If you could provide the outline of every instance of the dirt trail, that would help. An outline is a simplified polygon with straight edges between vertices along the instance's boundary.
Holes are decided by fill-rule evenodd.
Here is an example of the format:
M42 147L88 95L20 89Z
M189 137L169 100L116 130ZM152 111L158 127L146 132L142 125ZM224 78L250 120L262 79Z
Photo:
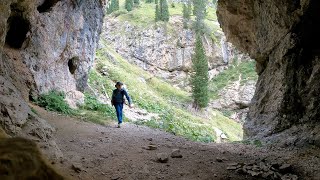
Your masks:
M38 107L34 107L40 116L45 119L57 129L56 135L57 143L60 147L64 156L60 162L54 162L60 171L73 179L85 179L106 180L111 179L138 180L151 179L179 180L232 179L260 179L258 178L239 174L233 170L226 170L233 163L242 163L261 160L270 161L297 163L293 165L300 169L304 169L304 164L299 164L298 157L294 151L286 152L278 151L265 148L259 148L237 144L217 144L213 143L207 144L189 141L183 138L172 135L162 131L126 123L119 129L112 126L102 126L90 123L83 122L72 118L63 116L48 112ZM165 163L156 162L158 153L166 153L170 156L173 149L180 149L182 158L173 158L169 157L169 161ZM316 175L319 171L313 171L319 166L319 156L316 162L310 161L313 157L304 157L307 163L313 164L312 174L305 172L304 179L317 179ZM144 148L151 144L155 145L157 150L148 150Z

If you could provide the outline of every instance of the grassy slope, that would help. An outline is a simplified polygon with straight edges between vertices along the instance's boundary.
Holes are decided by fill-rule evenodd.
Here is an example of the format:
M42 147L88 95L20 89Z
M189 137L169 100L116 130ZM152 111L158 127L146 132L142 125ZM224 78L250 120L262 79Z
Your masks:
M113 50L105 44L105 48L97 51L97 63L96 68L91 71L90 76L90 85L94 88L98 89L102 92L101 84L103 84L109 95L114 87L114 81L124 81L135 104L140 108L145 109L150 112L154 112L159 114L161 118L143 123L151 127L160 128L178 135L181 135L193 140L208 142L216 140L214 128L215 126L227 134L231 141L236 141L242 139L242 130L241 125L223 116L221 113L211 110L207 113L211 116L208 118L201 118L201 117L189 112L184 108L192 102L189 94L181 90L176 88L165 82L153 76L140 68L129 63ZM108 69L108 76L101 76L98 72L102 67ZM114 60L110 60L103 54L110 53L114 58Z
M245 61L238 63L236 62L231 65L228 69L222 72L211 80L209 83L209 88L211 99L218 99L219 97L219 91L220 91L227 86L232 83L239 80L239 76L241 75L241 82L239 83L243 84L248 81L252 80L256 81L258 77L256 72L255 71L255 62L253 61Z

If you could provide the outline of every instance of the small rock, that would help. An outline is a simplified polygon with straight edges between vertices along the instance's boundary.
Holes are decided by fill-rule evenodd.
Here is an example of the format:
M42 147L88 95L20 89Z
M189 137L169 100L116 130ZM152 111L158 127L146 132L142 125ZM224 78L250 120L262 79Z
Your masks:
M282 173L288 173L292 170L292 166L289 164L284 164L279 167L279 171Z
M111 177L111 180L117 180L121 178L118 176L113 176L115 177Z
M235 166L229 166L228 165L227 170L236 170L238 168Z
M157 156L157 161L161 163L167 163L169 159L168 154L166 153L158 153Z
M223 162L223 158L217 157L216 160L218 162Z
M298 176L296 175L290 174L286 174L280 178L282 179L280 180L298 180Z
M151 145L149 145L146 147L144 148L147 150L156 150L157 148L157 146L155 145L149 144Z
M81 165L79 164L72 164L72 167L71 167L75 172L80 173L82 170L83 172L83 169Z
M151 138L146 139L149 141L153 141L153 139Z
M109 157L106 155L101 154L100 157L105 159Z
M172 158L182 158L183 157L180 150L178 149L173 149L171 155Z

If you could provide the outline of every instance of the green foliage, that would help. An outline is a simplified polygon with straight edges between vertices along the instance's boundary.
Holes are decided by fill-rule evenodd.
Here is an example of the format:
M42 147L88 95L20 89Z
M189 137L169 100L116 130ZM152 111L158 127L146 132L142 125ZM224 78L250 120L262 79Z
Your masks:
M50 111L55 111L64 114L74 114L75 112L74 110L69 107L69 106L65 101L65 94L62 92L54 91L50 91L50 92L40 95L39 97L35 99L35 102L38 106L43 107L47 110Z
M126 10L119 10L114 12L111 14L115 17L117 17L124 14L128 13L128 11Z
M202 108L207 107L209 101L208 88L208 78L209 80L208 73L208 62L203 45L202 40L200 35L198 34L196 38L196 42L195 53L192 59L194 74L192 76L191 81L192 89L192 93L194 100L194 104L196 108Z
M149 3L153 3L153 0L147 0L144 2Z
M30 107L31 111L35 114L38 115L38 112L32 107Z
M188 7L186 4L183 4L183 26L186 30L188 27L188 22L190 21L191 13L191 5L190 7L188 3Z
M95 97L89 94L85 94L85 103L84 105L80 107L81 113L76 114L81 117L83 120L92 122L104 125L108 120L113 119L115 120L116 118L115 111L113 107L107 104L103 104L98 101Z
M166 22L168 22L170 17L169 12L169 10L167 0L160 0L159 9L159 13L160 15L159 20Z
M139 5L140 4L140 0L134 0L134 4Z
M165 82L155 77L147 72L136 66L131 64L124 59L111 48L102 40L105 48L97 51L97 67L107 67L108 71L108 76L103 76L94 69L90 72L89 83L91 87L98 90L102 93L106 92L110 92L110 96L114 86L114 80L124 81L136 107L147 110L149 112L155 113L159 114L160 118L142 122L136 122L139 124L143 124L155 128L160 128L177 135L183 136L192 140L207 142L211 142L216 139L215 135L214 126L225 132L231 141L238 140L242 137L241 125L225 117L220 113L209 109L209 115L205 119L193 112L189 112L186 108L192 103L192 99L189 93L176 88ZM110 61L105 55L107 53L114 58ZM140 80L142 78L146 81L142 83ZM105 90L101 88L104 84Z
M107 14L110 14L114 12L115 11L119 10L119 0L111 0L111 4L110 2L108 9L107 7Z
M195 32L199 32L203 33L202 31L205 27L204 20L206 16L207 11L206 10L207 0L193 0L194 7L193 12L193 13L196 17L196 22L195 20L194 29L197 31Z
M160 21L160 11L159 6L160 5L156 4L155 13L155 19L156 23L158 21Z
M125 0L125 8L128 12L133 10L134 1L132 0Z
M176 7L174 2L172 2L171 5L172 8L175 8Z
M230 84L234 82L239 80L240 76L241 78L240 84L244 84L246 82L251 80L256 81L258 77L257 73L255 71L255 62L251 60L247 60L249 61L235 62L229 66L227 70L225 70L212 79L209 84L209 92L211 99L215 99L219 98L219 92L224 88Z

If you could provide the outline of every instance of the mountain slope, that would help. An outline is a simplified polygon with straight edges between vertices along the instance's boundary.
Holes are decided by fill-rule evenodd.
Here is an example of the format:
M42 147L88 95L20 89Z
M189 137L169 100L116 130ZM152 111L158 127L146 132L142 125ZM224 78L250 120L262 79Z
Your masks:
M155 118L148 121L139 121L135 123L147 125L151 127L160 128L178 135L181 135L193 140L208 142L217 140L216 131L222 130L231 141L237 141L242 139L242 130L241 125L225 117L219 112L213 110L207 109L200 112L197 112L192 109L192 101L189 94L157 78L153 75L136 66L129 63L118 54L114 50L108 46L106 42L102 40L101 43L102 48L97 51L96 65L91 71L89 83L92 88L98 90L100 94L104 94L106 92L110 95L114 86L114 81L123 81L127 87L137 108L144 109L149 112L158 114L159 118Z

